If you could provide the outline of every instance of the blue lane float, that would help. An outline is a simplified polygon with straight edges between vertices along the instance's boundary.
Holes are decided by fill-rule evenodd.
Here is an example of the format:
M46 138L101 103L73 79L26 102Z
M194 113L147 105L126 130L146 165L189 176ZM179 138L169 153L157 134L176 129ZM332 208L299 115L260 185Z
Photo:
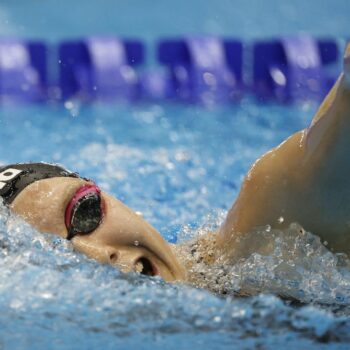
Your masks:
M336 76L328 75L326 68L327 65L337 62L338 58L338 46L334 40L316 40L308 35L303 36L287 37L274 40L257 42L253 45L253 54L254 58L253 69L253 90L261 99L266 100L272 99L282 102L291 102L301 100L313 100L322 99L335 81Z
M151 70L147 70L139 75L139 90L142 100L153 101L172 100L176 98L176 90L170 75L169 72L163 70L157 69L153 69Z
M40 42L16 40L17 39L0 39L0 99L2 102L15 101L38 102L47 100L47 49L45 44Z
M189 37L182 39L165 39L160 41L158 45L158 61L169 69L169 79L173 89L173 95L181 100L191 102L225 102L236 99L241 93L243 88L242 71L243 43L237 40L227 40L209 36L203 36L199 37Z
M112 37L92 37L80 40L63 42L59 46L59 54L60 72L59 85L63 100L74 98L79 98L86 101L98 99L117 100L124 100L136 99L138 92L138 82L134 66L141 64L144 60L144 47L141 41L133 40L122 40Z
M335 81L340 52L337 41L333 39L315 39L306 35L252 42L247 48L241 41L210 36L193 36L159 40L156 52L160 67L153 69L144 66L145 46L140 40L123 40L117 37L91 37L61 42L57 51L43 43L16 39L0 39L0 102L9 101L44 102L48 100L65 101L72 98L82 101L108 100L115 101L155 101L170 100L205 104L235 102L246 92L254 93L262 101L292 102L302 100L321 100ZM47 56L59 64L50 64L50 69L47 73ZM251 77L249 83L245 82L245 77ZM252 47L252 56L247 54ZM58 75L53 71L58 68Z

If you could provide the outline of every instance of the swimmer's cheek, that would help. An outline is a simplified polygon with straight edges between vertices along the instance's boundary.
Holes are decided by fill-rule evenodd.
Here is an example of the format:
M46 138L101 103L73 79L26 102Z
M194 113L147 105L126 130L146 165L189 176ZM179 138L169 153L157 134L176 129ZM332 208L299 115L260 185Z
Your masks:
M159 276L169 283L180 279L171 272L163 262L146 249L141 247L140 248L119 246L113 247L98 244L88 236L75 236L72 240L73 248L100 263L113 265L125 273L134 272L138 272L142 273L142 271L138 271L138 262L142 259L147 259L150 263L151 271L146 275L153 276Z

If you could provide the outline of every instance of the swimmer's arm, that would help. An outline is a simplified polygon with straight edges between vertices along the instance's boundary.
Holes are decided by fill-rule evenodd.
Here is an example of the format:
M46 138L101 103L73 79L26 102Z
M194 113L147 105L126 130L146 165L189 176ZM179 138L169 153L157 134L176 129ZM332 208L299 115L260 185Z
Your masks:
M226 246L233 250L237 236L245 234L258 227L275 226L281 229L287 227L289 222L293 216L295 211L295 205L299 205L298 199L294 197L293 188L299 185L300 177L298 165L294 163L299 159L299 155L302 151L299 146L303 138L305 131L301 131L293 135L277 147L269 151L256 161L251 168L245 178L238 196L232 207L229 211L225 221L218 233L218 242L221 247Z

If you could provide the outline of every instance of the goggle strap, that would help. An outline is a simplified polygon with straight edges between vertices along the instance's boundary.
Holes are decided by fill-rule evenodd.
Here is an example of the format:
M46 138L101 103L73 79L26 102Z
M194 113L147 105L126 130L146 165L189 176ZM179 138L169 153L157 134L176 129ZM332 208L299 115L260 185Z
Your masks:
M26 164L18 164L8 165L4 167L0 167L0 196L2 198L5 205L10 205L21 191L29 185L37 181L50 178L59 177L66 177L79 178L78 174L69 171L60 166L46 163L30 163Z

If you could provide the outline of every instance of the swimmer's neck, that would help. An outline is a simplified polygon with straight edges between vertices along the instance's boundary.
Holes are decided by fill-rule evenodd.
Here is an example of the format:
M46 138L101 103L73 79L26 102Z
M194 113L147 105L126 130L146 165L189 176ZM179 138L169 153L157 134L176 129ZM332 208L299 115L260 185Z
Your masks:
M177 257L185 267L188 271L188 262L190 265L196 263L201 262L207 265L211 265L217 261L217 259L223 258L223 251L217 243L217 238L218 232L213 232L211 231L197 236L193 238L183 242L175 244L169 243L172 250Z

